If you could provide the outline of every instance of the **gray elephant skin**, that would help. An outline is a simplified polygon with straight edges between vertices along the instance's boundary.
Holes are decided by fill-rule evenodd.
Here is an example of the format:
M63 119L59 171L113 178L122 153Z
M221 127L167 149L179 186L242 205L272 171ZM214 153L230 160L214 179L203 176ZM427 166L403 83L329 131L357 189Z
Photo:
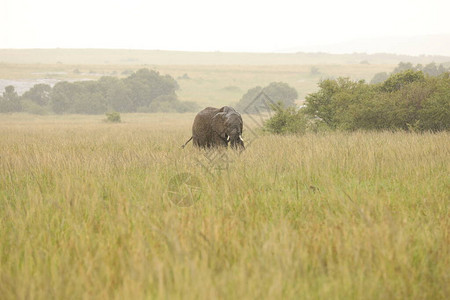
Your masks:
M228 106L225 106L220 108L208 107L199 112L196 116L192 128L192 135L191 139L193 140L194 146L201 148L222 147L227 147L229 143L231 147L235 149L244 149L244 143L242 139L243 123L241 115L233 108Z

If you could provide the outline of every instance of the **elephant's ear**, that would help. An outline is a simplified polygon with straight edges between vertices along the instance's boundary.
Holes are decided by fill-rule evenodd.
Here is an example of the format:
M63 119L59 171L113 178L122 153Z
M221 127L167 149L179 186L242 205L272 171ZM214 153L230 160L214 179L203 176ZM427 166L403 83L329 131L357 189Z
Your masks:
M212 130L218 134L223 138L226 138L226 129L225 124L226 116L226 112L218 112L212 119L211 124Z

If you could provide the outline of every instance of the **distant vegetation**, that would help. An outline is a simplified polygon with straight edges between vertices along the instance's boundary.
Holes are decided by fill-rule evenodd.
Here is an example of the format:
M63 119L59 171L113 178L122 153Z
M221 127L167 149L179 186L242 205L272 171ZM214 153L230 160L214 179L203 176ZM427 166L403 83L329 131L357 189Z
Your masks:
M177 99L176 91L179 87L175 79L168 75L162 76L158 72L145 69L141 69L122 79L105 76L96 81L58 82L53 88L45 84L38 84L22 95L18 95L13 86L7 86L0 100L0 112L18 112L23 111L38 114L54 113L61 114L69 113L76 114L103 114L108 111L127 112L183 112L194 111L198 109L197 105L192 102L182 102Z
M271 101L279 102L286 106L293 106L298 97L297 91L286 83L282 82L273 82L265 87L257 86L247 91L236 105L237 110L246 113L257 113L258 109L262 109L267 104L263 103L264 98L259 96L262 91L269 97Z
M414 63L426 64L432 61L439 63L448 62L449 56L426 55L414 56L383 53L373 54L360 53L342 54L333 54L320 52L314 53L299 52L295 53L256 53L234 52L202 52L147 50L113 49L0 49L1 62L6 63L32 64L36 63L47 64L70 64L109 65L113 64L126 65L191 65L294 65L337 64L396 64L400 61L410 61Z
M425 74L432 76L437 76L450 71L450 67L445 67L444 63L438 65L434 62L428 64L424 66L422 64L418 64L415 66L410 62L400 62L396 68L395 68L391 74L394 74L409 70L417 71L421 71ZM375 74L370 83L374 84L384 82L389 76L389 74L385 72L380 72Z
M318 80L328 78L349 77L353 80L363 79L370 81L375 73L390 71L395 68L398 63L387 65L374 64L371 60L369 64L344 64L338 65L314 64L300 65L296 64L282 65L261 65L257 66L245 65L216 65L212 66L194 65L156 65L146 67L157 71L161 74L168 74L177 80L180 87L176 92L178 99L185 101L194 101L203 107L210 106L223 106L238 102L246 91L257 86L265 86L272 82L283 82L296 89L298 93L298 102L302 102L307 95L318 90L317 84ZM53 85L57 82L64 81L97 80L102 76L111 76L123 78L142 68L142 65L80 65L54 64L50 65L38 64L0 64L0 96L7 85L14 85L16 92L20 95L29 90L34 84L43 83ZM320 74L312 75L311 71L315 72L314 65ZM190 79L183 79L185 73ZM80 73L74 73L78 69Z
M110 112L105 114L106 116L106 117L105 121L109 123L120 123L121 121L121 117L119 113L117 112Z
M257 97L262 91L276 104L275 117L266 124L266 130L277 134L292 133L303 133L309 130L316 132L322 130L386 130L437 131L450 130L450 79L447 65L431 63L424 66L410 63L400 63L389 76L386 72L381 82L368 84L363 80L356 80L345 77L321 80L316 91L306 95L303 109L298 109L294 102L299 99L298 89L285 82L273 82L265 86L256 86L247 90L235 106L242 113L256 113L260 108L267 110L267 104ZM35 114L102 114L113 111L121 113L132 112L194 112L200 109L196 102L179 101L176 93L179 89L178 82L171 76L147 69L141 69L122 78L104 76L95 81L61 82L52 87L46 84L37 84L20 96L13 86L7 86L0 98L0 112L27 112ZM225 96L231 93L240 94L241 88L236 85L226 85L222 83L220 89L211 89L214 93L226 92ZM194 74L193 80L188 80L191 76L181 72L183 80L192 82L197 89L207 90ZM223 75L214 80L230 83L234 82ZM319 72L314 67L304 68L304 74L311 70ZM211 101L211 106L221 104Z
M310 124L314 124L313 128L323 128L329 130L398 130L421 131L450 131L450 73L444 73L438 76L429 76L422 71L406 70L392 75L382 83L374 84L368 84L363 81L353 81L347 78L329 79L319 82L319 91L311 94L306 97L305 107L297 111L292 108L276 107L276 113L266 124L266 130L275 133L303 133L306 128L306 117L310 120Z

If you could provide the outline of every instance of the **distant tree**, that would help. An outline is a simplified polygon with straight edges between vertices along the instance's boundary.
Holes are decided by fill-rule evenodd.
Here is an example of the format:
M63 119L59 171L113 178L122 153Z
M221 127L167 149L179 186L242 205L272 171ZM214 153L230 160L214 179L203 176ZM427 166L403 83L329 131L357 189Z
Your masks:
M260 102L265 98L262 97L258 98L258 95L263 91L270 99L274 103L280 102L286 107L292 106L295 104L295 100L299 97L297 91L286 83L280 82L272 82L267 86L263 88L259 86L253 88L248 90L243 96L236 106L239 111L244 111L248 113L256 113L260 109L266 104Z
M379 72L381 73L376 73L370 82L370 84L375 84L384 82L389 76L386 72Z
M276 102L280 102L287 107L292 106L295 104L295 100L299 97L297 91L286 83L282 82L272 82L262 90L274 101Z
M51 92L50 97L51 106L53 111L58 114L68 113L69 112L74 101L73 98L76 92L75 86L73 84L63 81L65 82L60 82L56 83Z
M162 76L156 71L145 69L141 69L124 79L124 82L128 90L131 92L130 97L135 109L148 106L156 97L163 95L174 95L179 86L175 79L168 75Z
M132 93L126 85L123 80L113 77L105 76L100 78L98 82L100 90L106 99L108 110L116 111L121 112L131 112L136 111L136 109L131 98Z
M262 104L260 103L255 103L255 100L260 93L263 89L262 87L258 86L255 87L250 89L245 93L237 104L236 107L238 111L245 112L256 112L256 110L255 106L258 106Z
M18 112L22 110L22 107L20 102L20 98L15 90L14 86L5 86L5 92L4 90L3 95L0 99L0 112Z
M414 66L409 62L400 62L397 67L393 70L392 74L400 73L405 71L408 70L414 70Z
M6 100L14 101L18 101L19 96L18 95L16 91L15 92L15 87L11 85L5 87L5 91L3 93L3 98Z
M313 65L310 69L310 75L313 76L317 76L321 74L318 67L314 66Z
M36 104L40 106L45 106L49 104L50 100L51 86L46 84L36 84L29 90L22 95L22 99L25 100L27 99L30 100Z
M106 95L104 94L98 81L82 81L78 82L74 82L73 84L75 92L72 96L72 105L69 111L70 113L85 114L100 114L104 113L107 109L107 104Z
M440 75L448 71L441 63L438 67L437 71L438 75Z
M430 76L437 76L439 75L438 68L434 62L431 63L426 65L423 69L423 71L424 73L429 75Z

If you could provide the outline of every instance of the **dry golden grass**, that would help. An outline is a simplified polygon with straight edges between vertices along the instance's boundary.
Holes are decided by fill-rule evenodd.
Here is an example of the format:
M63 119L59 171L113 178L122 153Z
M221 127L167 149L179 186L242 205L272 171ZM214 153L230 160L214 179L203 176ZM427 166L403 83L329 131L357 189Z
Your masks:
M299 136L259 136L240 156L232 151L225 152L230 162L228 170L218 170L218 161L208 164L204 152L193 149L191 144L181 151L180 146L189 136L193 115L122 115L123 124L108 124L101 122L102 116L60 116L32 117L21 115L0 116L0 294L2 299L65 299L69 298L106 299L179 298L188 299L235 298L348 299L449 299L449 256L450 133L431 134L383 133L336 133ZM184 171L191 174L199 180L198 200L190 207L175 206L168 186L171 178Z

